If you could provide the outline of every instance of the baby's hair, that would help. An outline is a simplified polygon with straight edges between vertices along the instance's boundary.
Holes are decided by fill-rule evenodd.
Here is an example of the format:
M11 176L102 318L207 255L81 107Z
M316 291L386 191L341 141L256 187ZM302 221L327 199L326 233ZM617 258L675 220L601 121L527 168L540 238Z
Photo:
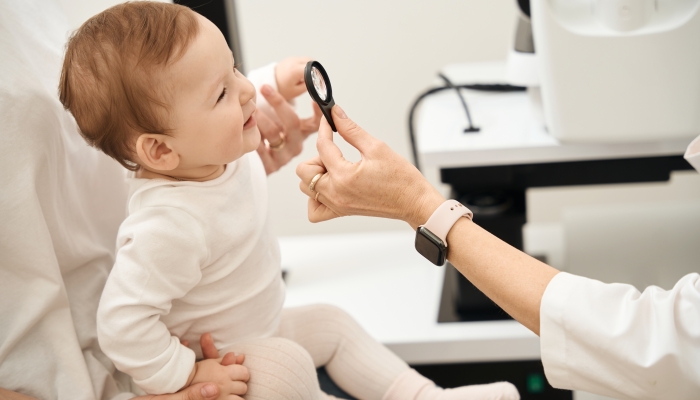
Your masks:
M59 96L63 106L73 114L82 135L88 143L112 157L128 169L135 170L139 167L134 161L133 144L140 133L167 134L170 130L166 124L169 109L165 100L167 90L154 73L182 57L192 39L197 35L199 28L195 13L187 7L166 3L142 1L120 4L92 17L73 33L68 42L59 85Z

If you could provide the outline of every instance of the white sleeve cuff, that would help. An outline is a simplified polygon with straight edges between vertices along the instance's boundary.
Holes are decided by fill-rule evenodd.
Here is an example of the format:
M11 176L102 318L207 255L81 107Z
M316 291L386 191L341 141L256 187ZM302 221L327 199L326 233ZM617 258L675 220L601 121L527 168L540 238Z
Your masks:
M156 373L145 379L139 380L134 379L135 383L148 394L158 394L175 393L184 387L194 367L195 361L195 353L190 349L180 344L177 338L171 336L171 342L168 351L164 352L161 357L168 359L167 363Z
M540 309L540 329L541 357L546 377L549 383L556 388L570 388L572 384L566 363L567 357L566 334L565 320L566 306L572 288L576 283L578 277L561 271L549 283L542 298Z
M251 71L247 74L247 78L251 81L256 88L259 94L260 88L265 84L272 86L276 90L278 90L275 74L275 69L277 65L277 61ZM260 99L258 99L258 104L260 104ZM261 101L265 101L263 97Z

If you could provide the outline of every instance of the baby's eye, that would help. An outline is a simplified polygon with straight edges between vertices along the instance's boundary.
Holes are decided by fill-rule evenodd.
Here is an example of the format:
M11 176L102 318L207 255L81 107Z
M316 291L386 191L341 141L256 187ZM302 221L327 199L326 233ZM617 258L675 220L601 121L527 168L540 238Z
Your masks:
M227 91L225 87L224 88L221 93L217 100L217 103L221 101L225 96L226 95L226 91Z

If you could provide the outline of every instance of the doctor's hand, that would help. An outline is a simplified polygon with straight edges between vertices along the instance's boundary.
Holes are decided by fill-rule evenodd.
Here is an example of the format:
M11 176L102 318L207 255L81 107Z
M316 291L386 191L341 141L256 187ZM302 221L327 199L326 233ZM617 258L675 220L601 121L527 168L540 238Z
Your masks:
M301 180L300 189L309 197L308 206L308 217L311 222L319 222L346 215L359 215L380 217L404 220L414 227L423 224L444 199L412 164L392 150L388 145L370 135L347 116L337 104L332 111L333 119L341 137L358 150L362 156L360 161L354 163L345 159L340 150L333 141L333 133L326 120L322 119L317 140L318 156L299 165L296 171ZM308 186L317 174L324 174L316 181L313 193Z
M294 109L280 92L268 85L264 85L261 89L262 94L272 108L277 117L275 121L259 109L255 114L262 139L257 151L261 158L268 175L278 170L296 156L300 154L303 148L303 143L307 137L318 130L321 117L321 109L313 102L314 115L305 119L300 119Z

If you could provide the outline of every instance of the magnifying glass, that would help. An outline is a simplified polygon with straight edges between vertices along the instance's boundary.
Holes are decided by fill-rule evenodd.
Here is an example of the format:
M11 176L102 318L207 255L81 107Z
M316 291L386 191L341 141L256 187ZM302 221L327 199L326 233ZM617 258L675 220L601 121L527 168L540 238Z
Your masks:
M316 61L310 61L305 65L304 77L307 90L312 98L318 105L333 131L337 132L331 113L332 108L335 104L332 95L332 89L328 75L322 65Z

